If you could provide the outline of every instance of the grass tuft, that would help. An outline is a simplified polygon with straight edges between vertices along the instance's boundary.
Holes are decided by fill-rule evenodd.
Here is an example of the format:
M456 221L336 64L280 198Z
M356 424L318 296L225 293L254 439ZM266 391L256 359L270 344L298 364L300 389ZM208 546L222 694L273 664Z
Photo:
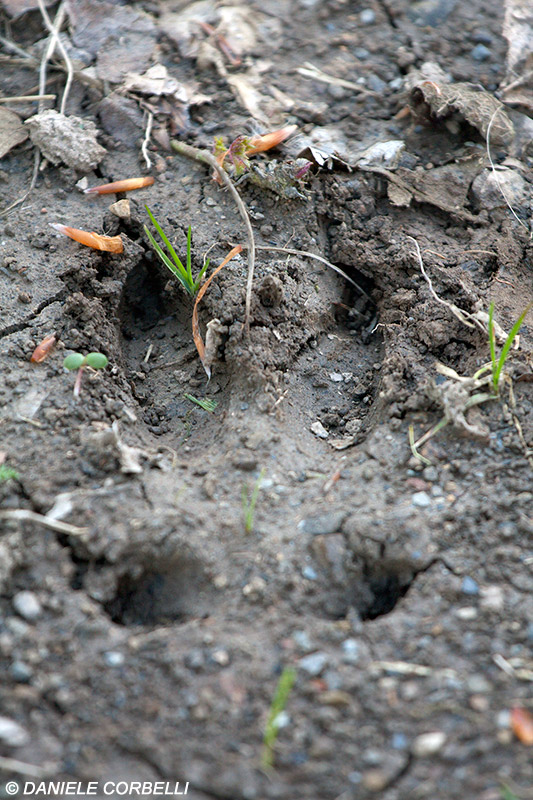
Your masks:
M192 243L192 231L191 226L188 227L187 238L186 263L184 265L162 228L155 218L148 206L144 206L157 233L163 242L167 249L170 257L165 252L146 225L144 227L145 232L153 248L163 263L169 270L179 281L187 292L189 294L194 297L197 293L199 289L204 275L209 265L209 259L206 260L196 279L192 275L192 257L191 253Z
M279 721L279 716L284 710L296 678L296 670L292 667L285 667L280 676L271 704L263 738L263 748L261 758L261 764L264 769L271 769L274 761L274 748L280 728Z
M213 400L207 398L199 399L195 397L188 393L184 393L184 398L196 404L206 411L210 412L210 413L214 412L217 406L217 402Z
M246 484L242 488L242 506L246 533L251 533L253 529L255 509L262 481L266 470L263 467L250 493Z
M495 395L499 395L499 387L501 375L510 349L514 340L518 334L528 312L533 306L531 302L524 310L515 322L508 335L505 341L498 359L496 353L496 340L493 316L494 312L494 302L491 302L489 309L489 317L488 326L492 373L492 387Z

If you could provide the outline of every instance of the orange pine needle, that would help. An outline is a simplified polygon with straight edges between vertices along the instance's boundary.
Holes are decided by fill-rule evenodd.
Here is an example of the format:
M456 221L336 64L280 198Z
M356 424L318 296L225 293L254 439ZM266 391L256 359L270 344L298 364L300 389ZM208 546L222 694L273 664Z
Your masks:
M141 177L122 180L85 189L84 194L107 194L131 191L153 185L154 181L154 177L150 176L144 176L146 177Z
M250 138L249 145L245 151L248 156L271 149L281 143L296 131L298 125L289 125L264 135L257 135Z
M77 229L58 223L50 223L52 227L61 233L88 247L99 250L118 254L123 252L123 243L120 236L111 237L100 235L94 232L89 232Z
M242 246L237 244L230 252L223 261L213 272L200 288L197 294L194 305L192 317L192 331L193 339L195 344L201 361L209 380L211 373L210 364L206 365L204 360L205 352L205 346L200 331L198 319L198 306L199 302L202 298L211 282L218 272L236 255L242 251Z
M526 709L517 706L513 708L510 713L510 720L511 728L516 737L524 744L529 746L533 746L533 715Z
M40 363L46 359L54 347L57 342L57 338L56 334L52 334L45 337L36 347L30 359L31 362L36 363Z

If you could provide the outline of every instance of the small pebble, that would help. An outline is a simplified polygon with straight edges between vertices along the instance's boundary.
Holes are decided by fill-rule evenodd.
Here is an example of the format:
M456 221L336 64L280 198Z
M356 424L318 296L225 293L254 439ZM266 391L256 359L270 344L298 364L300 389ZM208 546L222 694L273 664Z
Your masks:
M300 650L304 652L309 652L313 647L309 634L306 631L300 630L294 632L292 637L295 643Z
M471 39L474 43L479 44L489 45L492 43L493 39L492 35L487 31L481 30L472 32Z
M379 94L383 94L387 86L386 82L373 73L368 74L366 79L366 83L369 89Z
M103 654L104 661L107 665L111 667L115 667L122 666L125 660L124 654L117 651L108 651Z
M466 595L477 596L479 593L479 586L477 582L472 578L470 576L466 576L463 580L461 587L461 591Z
M375 12L371 9L363 9L359 15L359 19L362 25L370 25L374 24L376 20L376 16Z
M14 661L11 665L9 671L10 675L15 682L25 684L30 683L33 676L33 671L24 661Z
M302 573L303 577L309 580L316 580L318 576L316 571L311 566L307 566L303 568Z
M202 650L198 648L193 648L186 654L184 660L185 666L189 669L193 671L198 671L202 669L205 665L205 659L204 654Z
M427 492L421 491L419 492L415 492L412 496L411 501L414 506L422 508L425 508L431 505L431 497Z
M277 715L274 719L272 724L279 730L286 727L291 723L291 719L287 711L283 710L277 714Z
M211 658L214 662L220 666L227 666L230 661L230 657L228 651L221 649L217 649L211 654Z
M343 651L343 657L342 659L344 663L352 664L356 664L359 660L360 654L360 648L359 644L355 638L350 638L343 641L341 647Z
M422 734L415 738L412 747L412 754L418 757L425 757L433 755L439 752L443 747L446 741L446 734L442 731L435 731L430 733Z
M14 747L20 747L26 745L30 739L28 732L17 722L6 717L0 717L0 743L7 746Z
M422 475L424 479L429 482L436 482L438 479L438 473L437 469L433 466L428 466L423 469Z
M299 666L310 675L314 677L318 676L325 668L329 660L327 655L321 652L317 652L312 654L305 656L299 660Z
M477 618L478 614L478 610L475 607L467 606L456 609L455 614L459 619L467 621Z
M27 591L21 591L14 595L12 602L15 610L19 615L28 621L34 621L38 619L42 612L42 607L37 597L33 592Z
M327 513L318 515L301 520L298 526L303 532L314 536L319 535L326 535L335 533L340 530L346 515L346 511L332 511Z
M490 58L492 54L490 49L483 44L479 43L472 49L471 54L472 59L478 62L483 62Z
M367 60L370 56L370 53L366 48L357 47L353 49L353 54L358 60L363 61ZM402 80L402 86L403 84L403 78Z
M404 733L399 732L395 732L392 737L392 741L391 744L394 749L403 750L407 748L408 744L407 738Z
M319 420L318 420L313 423L310 427L311 432L318 438L325 439L329 437L329 432L327 431Z
M481 589L481 594L480 605L484 610L495 611L502 611L504 607L505 597L502 587L494 585L486 586Z
M264 596L267 584L265 580L259 576L254 576L250 581L250 582L243 587L242 592L244 596L249 598L253 602L260 600Z

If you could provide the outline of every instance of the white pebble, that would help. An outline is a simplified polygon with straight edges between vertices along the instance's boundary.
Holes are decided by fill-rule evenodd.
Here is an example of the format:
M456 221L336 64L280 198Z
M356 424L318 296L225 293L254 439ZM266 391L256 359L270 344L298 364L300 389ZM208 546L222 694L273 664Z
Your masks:
M413 742L412 749L413 755L420 757L425 757L433 755L439 752L446 742L446 734L442 731L435 731L417 736Z
M13 596L13 606L15 610L20 616L29 621L34 621L41 615L42 611L41 605L37 597L33 592L27 591L21 591Z

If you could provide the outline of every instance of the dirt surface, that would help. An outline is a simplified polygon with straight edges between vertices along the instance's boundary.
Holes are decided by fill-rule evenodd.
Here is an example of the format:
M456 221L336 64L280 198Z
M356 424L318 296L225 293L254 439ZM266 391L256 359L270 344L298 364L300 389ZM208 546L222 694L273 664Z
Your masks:
M192 800L329 800L533 797L532 751L509 728L512 706L532 709L533 633L531 316L505 366L513 385L501 383L501 397L464 410L476 387L436 371L437 362L469 378L490 358L485 314L493 300L495 320L507 332L532 298L530 119L515 108L508 113L516 134L496 129L491 156L513 198L514 217L494 184L486 149L487 112L505 77L504 10L499 2L275 2L228 6L229 38L242 33L242 63L232 65L219 41L196 25L194 41L184 41L183 3L70 4L64 36L77 70L64 112L95 124L104 154L92 172L68 164L70 148L39 171L31 195L1 218L1 460L17 474L0 482L1 512L25 509L38 517L0 520L0 652L1 664L0 773L7 779L99 781L99 798L105 781L180 781ZM214 317L225 327L209 383L191 339L192 302L153 253L143 228L147 203L181 253L191 224L194 271L208 249L215 266L235 243L247 244L243 224L232 198L214 182L205 167L164 149L170 136L212 150L214 135L230 141L248 131L249 114L234 80L253 74L264 130L288 123L299 125L295 140L253 160L261 172L295 157L310 142L340 157L310 171L293 198L245 179L238 187L259 245L313 252L345 271L361 290L309 257L257 250L249 335L245 328L246 250L217 275L199 306L202 332ZM5 97L34 93L46 31L38 9L17 16L6 1L3 34L33 57L29 62L2 44L2 91ZM23 196L31 180L35 148L29 140L7 151L0 166L4 206ZM132 217L123 221L107 210L118 197L83 195L75 185L85 174L89 186L144 174L154 175L154 185L128 195ZM262 739L279 676L289 665L297 669L274 749L274 769L261 769ZM154 63L190 90L187 101L151 97L123 89L125 73L143 74ZM123 238L124 253L116 256L83 247L51 229L54 222ZM106 353L107 370L85 374L78 402L62 359L71 351ZM398 161L359 158L375 142L404 142ZM453 422L411 453L408 428L419 438L442 418L445 404ZM66 77L59 53L48 67L47 91L62 95ZM43 363L29 363L36 344L54 332L60 341ZM142 105L155 113L149 170L140 148L147 129ZM485 88L479 112L460 98L463 83ZM322 82L296 72L307 63L348 84ZM214 3L194 4L209 25L222 24ZM247 532L244 511L256 486L257 504ZM23 121L36 113L36 103L13 106ZM212 413L193 403L185 394L217 402ZM427 61L437 62L446 79L424 72ZM448 83L445 112L435 112Z

